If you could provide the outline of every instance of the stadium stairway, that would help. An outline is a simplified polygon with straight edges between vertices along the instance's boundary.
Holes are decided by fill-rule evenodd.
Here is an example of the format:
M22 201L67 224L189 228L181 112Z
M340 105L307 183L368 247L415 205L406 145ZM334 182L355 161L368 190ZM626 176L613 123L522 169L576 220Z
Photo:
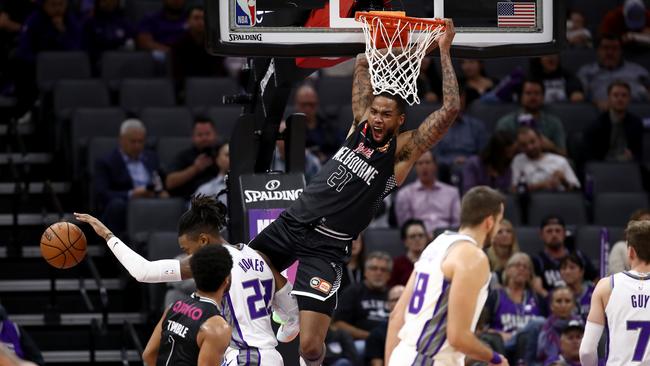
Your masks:
M74 365L141 365L140 350L147 340L153 326L144 310L144 292L138 284L126 278L124 271L105 248L105 244L87 227L81 226L88 240L87 258L77 266L66 270L55 269L46 263L41 256L39 244L41 235L45 228L56 221L71 219L73 210L83 207L83 197L75 191L66 169L58 169L63 165L38 139L34 128L27 123L12 129L0 124L0 238L0 302L7 310L9 318L21 326L31 337L42 352L47 365Z

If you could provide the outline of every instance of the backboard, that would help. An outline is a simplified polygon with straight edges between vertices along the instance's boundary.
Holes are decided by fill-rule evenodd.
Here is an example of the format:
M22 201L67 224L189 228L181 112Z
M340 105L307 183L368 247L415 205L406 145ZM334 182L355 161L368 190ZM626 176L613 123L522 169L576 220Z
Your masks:
M360 24L354 20L355 0L207 0L206 5L206 24L208 31L208 49L212 54L229 55L287 57L316 56L351 56L364 51L364 39ZM454 42L453 56L482 58L493 57L531 56L558 52L565 37L565 12L562 0L473 0L469 1L451 0L386 0L392 10L404 10L407 16L427 18L453 18L457 32Z

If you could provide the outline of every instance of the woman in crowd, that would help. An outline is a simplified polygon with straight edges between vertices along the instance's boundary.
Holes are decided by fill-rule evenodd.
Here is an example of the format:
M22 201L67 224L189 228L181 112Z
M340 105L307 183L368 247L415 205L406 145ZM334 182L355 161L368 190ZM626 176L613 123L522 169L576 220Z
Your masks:
M491 291L485 306L484 314L488 328L489 333L501 335L506 354L510 359L517 360L524 357L527 338L533 333L537 335L536 331L545 320L546 312L546 305L543 299L532 290L532 284L534 276L532 261L527 254L520 252L514 254L508 259L502 274L504 287Z
M490 246L487 251L490 267L493 274L493 284L497 285L504 285L506 284L501 282L503 272L506 266L506 264L514 254L520 251L517 239L514 232L514 228L511 222L507 219L503 219L500 224L499 229Z
M226 189L226 184L225 177L230 168L229 143L225 143L214 148L214 163L218 169L218 173L216 177L200 186L197 190L195 194L210 195L218 195L222 190ZM227 206L227 194L223 194L217 197L223 204Z
M484 65L481 60L468 59L464 59L461 64L461 72L460 79L464 82L466 90L466 104L469 106L475 100L479 98L494 87L494 81L485 75Z
M584 279L584 272L585 265L580 257L572 253L565 257L560 263L560 273L562 278L566 284L572 291L575 296L575 299L577 307L577 312L585 321L589 312L592 294L594 289L594 284L590 281Z
M514 136L510 133L506 131L496 131L492 136L485 147L478 156L473 156L467 159L463 167L463 192L466 192L473 187L479 185L485 185L503 192L508 192L511 184L511 173L510 164L516 152L516 141Z
M560 336L561 332L568 324L572 320L582 321L581 317L574 315L575 309L575 302L574 295L570 288L564 286L554 288L550 298L550 310L551 314L541 328L537 342L536 352L537 356L529 365L533 365L537 363L543 363L547 360L558 356L560 348ZM527 352L533 351L529 348Z

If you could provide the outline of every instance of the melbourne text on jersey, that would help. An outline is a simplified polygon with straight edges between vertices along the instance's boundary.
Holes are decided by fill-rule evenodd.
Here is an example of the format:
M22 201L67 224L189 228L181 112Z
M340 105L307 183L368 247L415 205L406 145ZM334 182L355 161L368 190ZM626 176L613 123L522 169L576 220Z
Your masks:
M337 153L331 158L340 162L350 170L354 174L362 180L369 186L378 173L378 171L355 153L354 151L347 147L341 147Z

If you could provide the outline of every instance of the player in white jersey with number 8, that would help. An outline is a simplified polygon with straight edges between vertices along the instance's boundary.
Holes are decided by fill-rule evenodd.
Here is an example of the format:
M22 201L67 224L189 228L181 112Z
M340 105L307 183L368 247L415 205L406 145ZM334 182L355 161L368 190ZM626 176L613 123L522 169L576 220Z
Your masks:
M620 272L604 278L599 281L592 295L591 306L580 348L580 361L583 366L595 366L599 364L597 349L599 340L606 325L609 332L608 349L606 366L650 366L650 281L650 221L642 221L630 221L626 230L628 250L628 258L631 267L630 271Z
M506 359L483 344L473 333L487 297L490 272L488 260L482 247L491 241L497 231L503 215L505 198L498 192L483 185L472 189L465 194L461 203L460 228L458 233L448 231L438 236L424 251L418 261L404 291L390 317L386 345L385 358L390 366L414 365L423 366L462 366L466 355L476 360L488 362L492 365L509 365Z

